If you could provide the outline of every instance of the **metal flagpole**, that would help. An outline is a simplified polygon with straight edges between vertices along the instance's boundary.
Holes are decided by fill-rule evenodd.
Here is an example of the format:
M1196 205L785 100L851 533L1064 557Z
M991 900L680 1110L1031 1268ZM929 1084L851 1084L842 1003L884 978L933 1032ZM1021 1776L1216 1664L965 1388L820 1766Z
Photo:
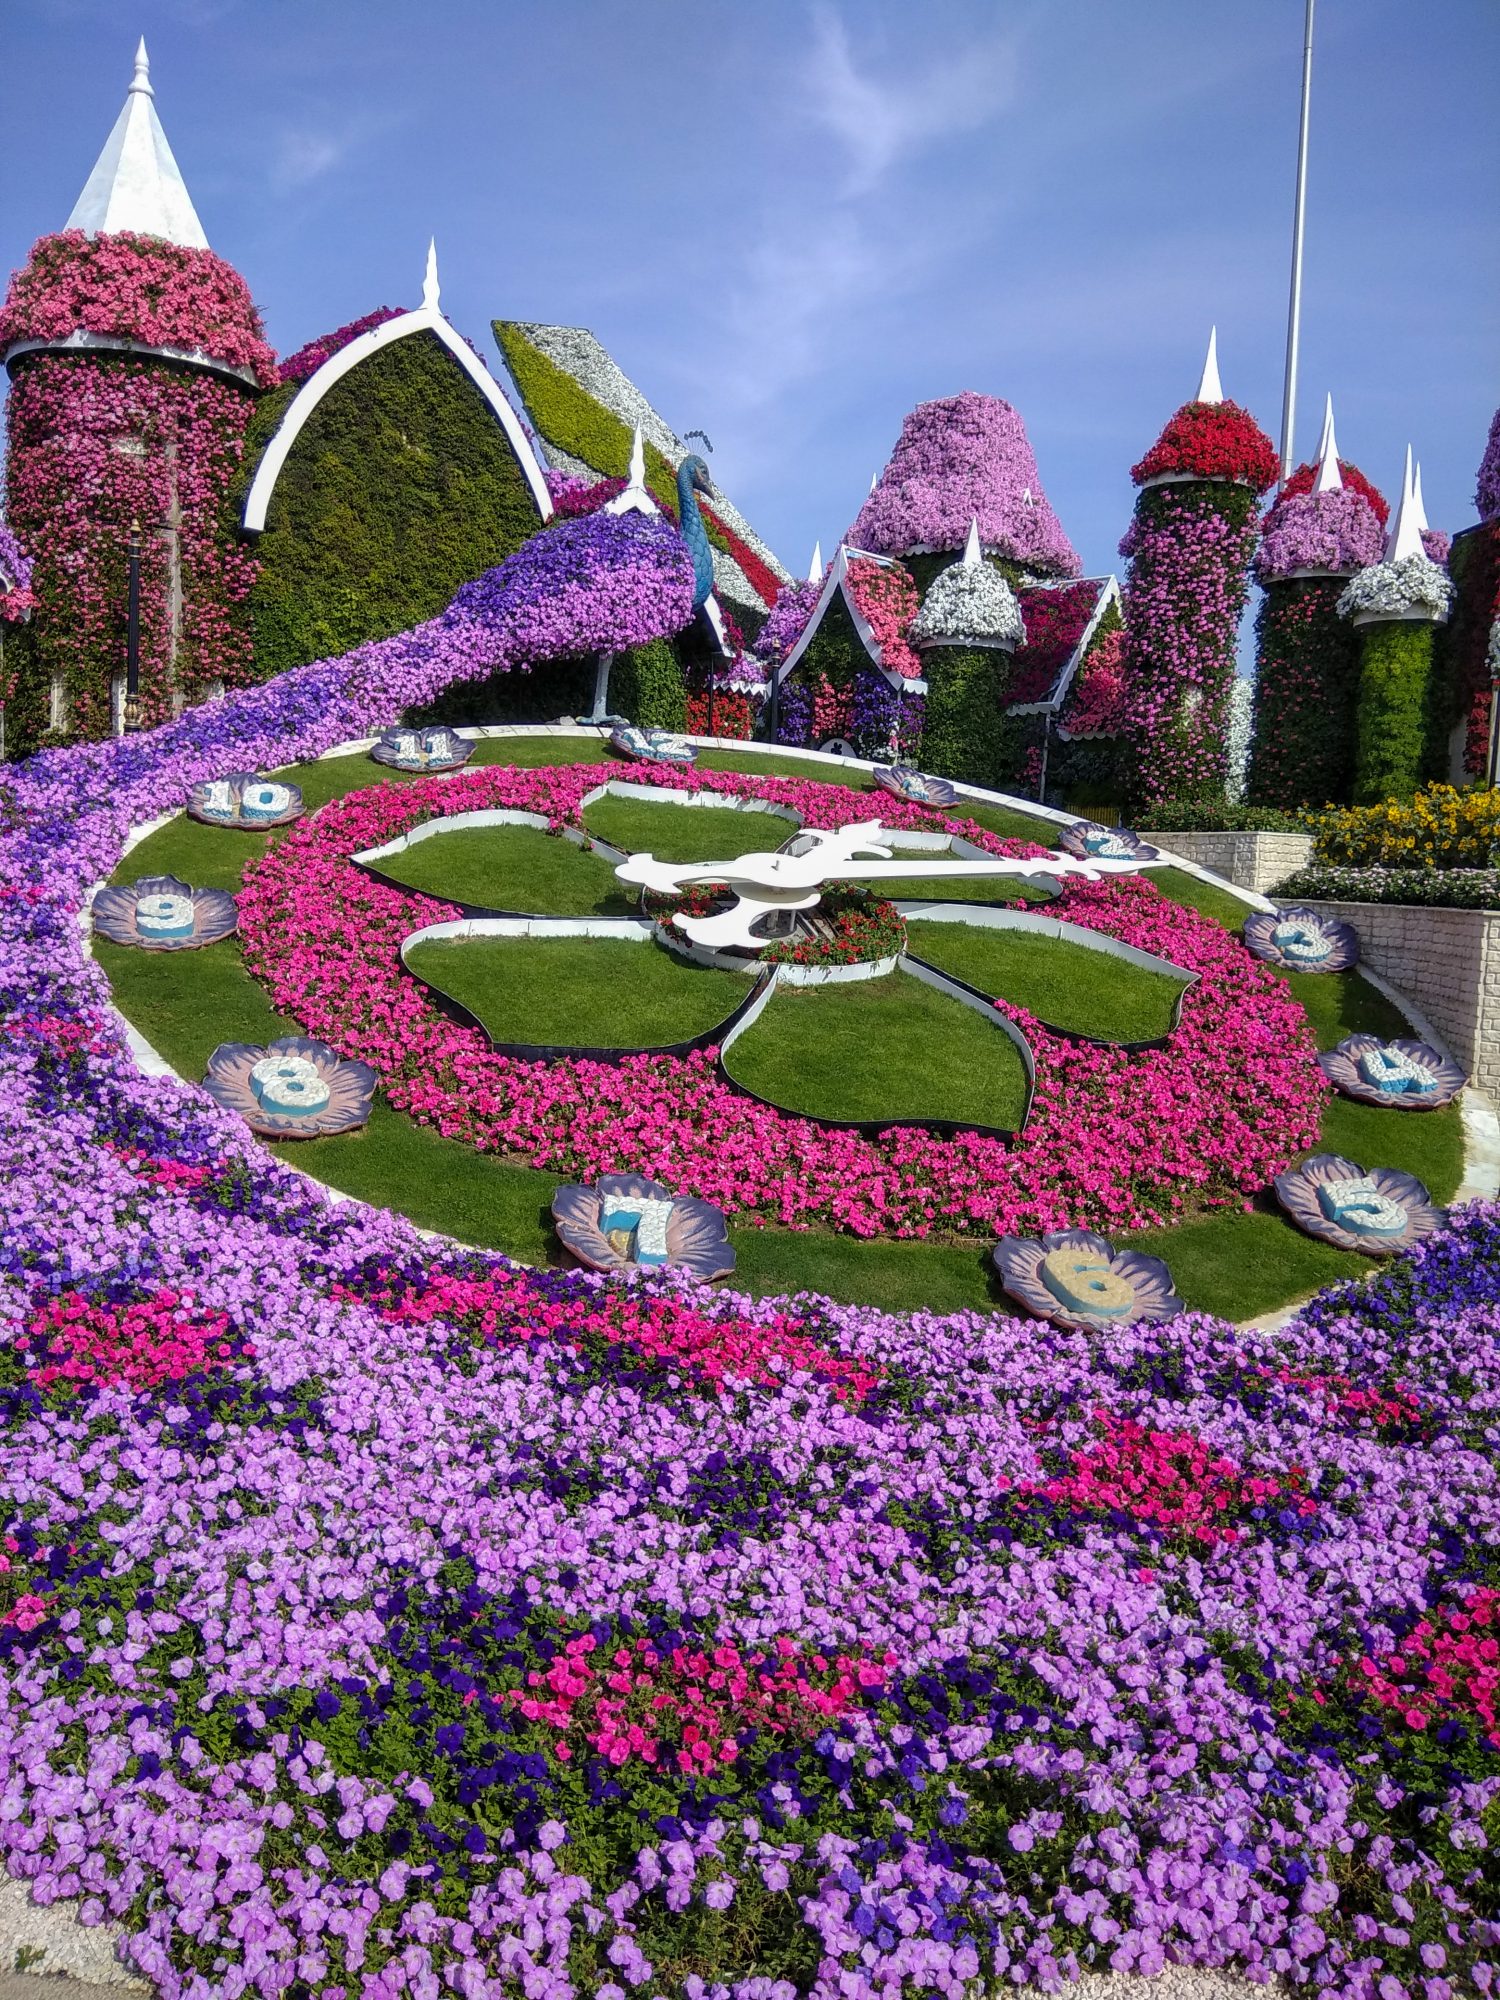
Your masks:
M1299 348L1312 54L1315 0L1306 0L1299 138L1281 440L1281 476L1284 481L1294 469L1294 430Z

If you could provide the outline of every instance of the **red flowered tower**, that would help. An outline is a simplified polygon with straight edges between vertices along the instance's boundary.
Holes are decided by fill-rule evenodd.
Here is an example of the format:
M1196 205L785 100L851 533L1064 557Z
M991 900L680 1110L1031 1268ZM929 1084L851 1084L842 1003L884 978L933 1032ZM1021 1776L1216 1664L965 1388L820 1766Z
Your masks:
M1219 378L1213 335L1197 395L1174 414L1150 452L1131 471L1138 490L1134 519L1120 547L1131 563L1125 594L1124 724L1130 768L1126 780L1133 802L1224 799L1230 774L1229 738L1239 621L1246 601L1257 528L1257 496L1273 483L1278 469L1274 447L1249 413L1224 397Z
M39 240L0 307L0 353L9 369L7 516L33 558L36 607L7 720L10 754L45 743L107 736L122 726L125 711L130 554L134 530L139 554L139 715L148 724L251 674L247 596L256 571L226 509L257 392L274 378L274 359L244 280L211 251L157 115L143 41L124 107L63 231Z

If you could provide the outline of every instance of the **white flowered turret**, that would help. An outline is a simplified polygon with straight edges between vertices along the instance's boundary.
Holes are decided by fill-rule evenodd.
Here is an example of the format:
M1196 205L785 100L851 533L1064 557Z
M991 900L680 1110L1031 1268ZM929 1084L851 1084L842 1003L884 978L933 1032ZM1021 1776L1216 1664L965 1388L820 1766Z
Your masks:
M910 629L911 644L922 650L943 646L992 649L1012 652L1025 641L1024 619L1014 593L1002 572L983 557L977 519L973 517L962 558L937 574Z
M1358 626L1391 621L1446 623L1455 591L1444 568L1430 559L1425 551L1421 535L1425 524L1419 487L1414 474L1412 449L1408 444L1399 504L1388 528L1383 560L1360 571L1339 599L1339 612Z
M124 106L65 225L91 235L127 231L158 237L192 248L207 249L208 242L157 113L144 38L136 54L134 72Z

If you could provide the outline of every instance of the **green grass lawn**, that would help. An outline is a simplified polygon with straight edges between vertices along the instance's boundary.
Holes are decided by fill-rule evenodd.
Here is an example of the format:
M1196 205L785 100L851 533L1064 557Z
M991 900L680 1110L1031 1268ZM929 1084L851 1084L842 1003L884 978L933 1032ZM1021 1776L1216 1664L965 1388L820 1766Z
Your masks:
M425 942L407 954L410 971L467 1007L497 1042L613 1048L658 1047L692 1039L717 1027L747 998L751 984L745 977L688 963L657 944L587 938L478 938Z
M991 996L1009 998L1049 1025L1103 1040L1134 1042L1152 1040L1170 1031L1175 1004L1186 983L1076 943L1018 930L991 930L965 924L923 920L908 926L908 949L921 958Z
M582 816L587 831L626 853L651 852L657 859L672 862L712 861L753 851L772 852L798 830L795 823L772 814L697 807L665 801L608 796L587 805Z
M561 837L529 827L460 827L431 836L375 864L383 875L429 894L473 906L559 916L636 914L639 894L617 883L612 862Z
M978 903L1019 905L1040 904L1055 900L1053 892L1015 877L976 878L968 880L936 877L911 879L885 878L861 884L872 892L899 902L943 902L955 900Z
M546 1212L559 1176L479 1154L408 1120L379 1101L363 1136L277 1144L271 1149L336 1188L470 1243L535 1262L562 1261ZM983 1242L875 1241L738 1224L734 1230L741 1286L756 1295L807 1290L894 1310L990 1309L1002 1303ZM1217 1211L1125 1239L1166 1259L1188 1305L1232 1319L1251 1317L1370 1267L1362 1259L1305 1238L1263 1193L1249 1208ZM220 1040L264 1041L298 1028L277 1016L243 966L234 940L193 953L151 954L96 941L96 952L122 1011L179 1073L196 1080ZM870 1017L851 1033L824 1012L805 1082L818 1090L831 1072L855 1107L821 1111L826 1116L955 1116L1013 1125L1018 1110L976 1109L972 1057L946 1054L929 1080L950 1102L923 1095L911 1035L920 1007L962 1011L921 987L886 1023L888 1058L872 1071ZM1334 1099L1327 1110L1320 1147L1418 1174L1438 1201L1449 1198L1462 1175L1462 1128L1457 1108L1418 1114ZM171 871L198 885L236 888L246 861L278 835L234 833L183 819L172 823L128 856L114 879ZM1358 973L1287 976L1324 1048L1353 1032L1410 1033L1403 1016ZM568 915L589 897L605 890L596 859L531 829L504 830L514 876L527 852L554 878L538 885L544 908ZM606 762L623 776L630 770L596 741L536 738L481 742L475 760L488 763ZM406 781L359 756L293 770L311 806L367 784ZM1149 874L1164 893L1239 931L1247 905L1174 869ZM911 984L900 975L870 985L782 995L731 1053L736 1070L780 1011ZM766 771L861 786L863 774L725 751L704 758L708 767ZM1024 1075L1009 1039L970 1013L982 1058L1014 1064L1009 1087L1024 1098ZM411 850L426 865L445 851L491 877L496 849L463 857L458 833ZM768 821L776 845L786 822L722 814L712 824L740 832ZM784 1079L800 1033L768 1048ZM883 1074L869 1109L857 1100L865 1079ZM730 977L690 971L670 961L674 981ZM454 878L422 885L468 901ZM1051 844L1047 828L999 824ZM652 946L605 946L649 958L664 956ZM930 939L937 926L912 927Z
M914 1117L966 1120L1009 1129L1019 1127L1028 1092L1021 1056L1008 1036L974 1010L943 996L909 975L899 972L880 979L779 992L756 1023L727 1051L726 1066L735 1080L787 1110L841 1120L887 1119L892 1125Z

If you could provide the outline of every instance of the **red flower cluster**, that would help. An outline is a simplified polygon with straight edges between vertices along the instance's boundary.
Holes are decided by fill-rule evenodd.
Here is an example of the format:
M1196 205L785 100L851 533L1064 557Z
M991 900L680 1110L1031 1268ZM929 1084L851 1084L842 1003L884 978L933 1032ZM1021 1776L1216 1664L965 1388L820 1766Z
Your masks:
M1356 465L1341 458L1338 463L1344 489L1355 492L1367 502L1376 515L1382 528L1386 526L1389 515L1389 504L1381 492ZM1312 492L1318 466L1311 461L1298 466L1283 484L1277 497L1278 501Z
M745 693L729 690L715 690L713 707L713 733L720 737L749 741L754 727L754 711L749 697ZM686 699L686 727L689 734L708 734L709 706L707 692L691 692Z
M405 309L383 306L345 325L306 344L280 364L279 381L284 385L299 384L307 379L332 356L360 335L395 318L401 317Z
M1091 578L1054 587L1024 589L1016 592L1025 623L1026 641L1015 653L1004 699L1008 703L1027 703L1048 698L1060 674L1077 647L1096 608L1103 585Z
M1459 1715L1477 1717L1491 1746L1500 1750L1500 1591L1480 1587L1457 1608L1437 1611L1423 1620L1391 1651L1362 1658L1357 1667L1366 1682L1365 1692L1380 1706L1397 1711L1410 1728L1423 1731L1431 1721Z
M1250 413L1229 400L1218 404L1190 403L1177 410L1146 457L1132 467L1132 479L1138 485L1167 474L1244 483L1260 493L1270 487L1278 477L1279 463L1275 448Z
M221 1312L196 1313L191 1296L163 1286L149 1298L117 1306L97 1303L76 1290L65 1291L35 1314L16 1341L29 1378L38 1388L121 1385L140 1392L184 1379L207 1368L253 1357L253 1347L232 1337L229 1317Z
M680 1771L690 1776L736 1761L740 1731L766 1732L774 1737L812 1737L883 1686L898 1656L887 1650L877 1661L867 1656L804 1654L788 1637L778 1637L770 1650L745 1651L726 1641L709 1648L678 1646L666 1655L644 1638L596 1660L598 1641L588 1631L569 1639L545 1670L529 1670L524 1688L511 1689L506 1697L525 1717L559 1733L553 1752L565 1762L573 1753L565 1734L573 1730L614 1767L636 1758L650 1767L658 1764L665 1748Z
M26 266L14 273L0 317L0 350L20 340L59 341L80 330L153 348L179 349L250 371L263 387L277 382L275 353L264 339L260 318L244 281L231 266L211 252L132 232L108 232L92 238L77 229L39 238Z
M798 938L771 946L762 955L765 962L809 966L851 965L869 963L901 953L907 937L904 923L894 903L852 886L834 887L823 895L818 914L832 923L832 936Z
M1101 1434L1099 1442L1070 1453L1070 1470L1044 1483L1016 1488L1020 1498L1038 1497L1080 1512L1121 1513L1164 1534L1207 1546L1239 1541L1242 1531L1233 1517L1273 1502L1303 1518L1315 1515L1318 1506L1305 1492L1305 1473L1294 1465L1281 1480L1246 1474L1232 1459L1216 1453L1193 1432L1153 1430L1101 1408L1093 1413Z

